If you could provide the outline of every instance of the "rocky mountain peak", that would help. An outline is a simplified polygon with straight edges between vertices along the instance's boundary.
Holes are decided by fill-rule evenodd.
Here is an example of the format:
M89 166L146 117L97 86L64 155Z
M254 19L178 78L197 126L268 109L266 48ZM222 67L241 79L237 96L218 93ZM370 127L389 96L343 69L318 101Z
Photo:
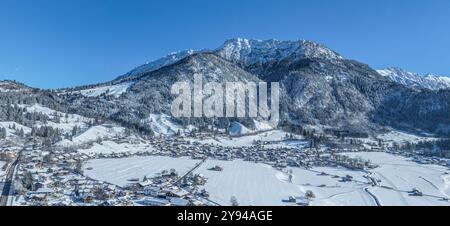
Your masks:
M310 41L305 40L293 41L282 41L274 39L266 40L236 38L228 40L220 47L215 51L221 56L231 61L243 64L247 66L252 64L265 63L273 61L280 61L290 57L298 59L309 58L317 58L331 60L338 60L343 58L339 54L326 47L323 45Z

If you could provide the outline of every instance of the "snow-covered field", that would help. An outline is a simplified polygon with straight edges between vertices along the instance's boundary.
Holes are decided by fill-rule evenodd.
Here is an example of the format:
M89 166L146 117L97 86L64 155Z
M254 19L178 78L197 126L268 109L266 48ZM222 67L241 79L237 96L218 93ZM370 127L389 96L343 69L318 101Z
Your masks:
M304 193L296 186L288 182L286 174L278 171L267 164L247 162L241 160L229 161L207 160L196 172L204 175L209 179L204 187L210 192L210 199L222 205L230 205L231 196L235 196L241 205L283 205L282 199L286 199L290 196L300 196ZM216 165L223 167L223 172L207 170Z
M181 174L186 172L198 162L198 161L187 158L176 158L157 156L152 156L148 157L136 157L113 159L98 159L89 161L84 167L85 169L85 174L90 177L95 179L109 182L121 186L127 185L130 182L127 180L138 178L142 180L144 176L152 177L164 170L174 169ZM92 171L88 169L92 167Z
M380 165L380 167L370 171L374 178L381 180L380 185L388 187L393 189L375 188L368 188L379 200L382 205L449 205L449 202L439 201L437 197L445 197L450 198L450 170L446 167L434 165L422 165L414 162L406 158L383 153L349 153L348 156L360 156L365 159L369 159L374 163ZM407 193L415 188L424 193L424 197L411 196Z
M89 155L98 154L107 154L120 153L127 152L131 153L144 152L150 152L154 151L154 149L151 145L144 143L117 143L113 141L103 141L100 143L94 143L93 146L87 149L79 149L78 152L81 153Z
M358 155L365 159L370 159L381 167L372 170L368 173L361 171L354 171L342 168L318 167L309 170L298 168L292 168L292 182L289 178L289 174L286 170L282 172L266 164L247 162L240 160L230 161L208 160L194 172L207 176L208 181L205 187L210 193L210 199L223 205L229 205L231 196L235 196L241 205L291 205L283 201L290 196L301 197L309 190L313 191L316 197L310 204L315 205L377 205L377 201L380 205L450 205L450 202L442 201L440 197L450 197L450 176L445 174L450 171L444 167L431 165L420 165L405 158L385 153L351 153L347 155ZM87 163L85 168L93 168L84 172L93 178L110 182L119 185L126 185L129 179L136 178L150 177L164 170L173 168L182 173L195 166L199 161L186 158L175 158L150 156L119 159L104 159L92 160ZM379 185L384 187L374 187L367 184L367 174L381 181ZM407 193L415 188L424 193L422 197L411 195ZM224 170L220 172L207 170L211 167L219 164ZM341 178L350 174L354 179L350 182L343 182ZM323 171L327 175L320 175Z

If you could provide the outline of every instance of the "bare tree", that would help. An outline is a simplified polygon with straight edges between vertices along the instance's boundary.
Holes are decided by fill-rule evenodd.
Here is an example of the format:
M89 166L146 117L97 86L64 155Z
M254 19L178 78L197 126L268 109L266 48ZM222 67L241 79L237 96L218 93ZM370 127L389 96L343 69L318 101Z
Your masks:
M239 203L236 197L234 196L232 196L230 200L231 204L231 206L239 206Z
M316 197L314 193L310 190L309 190L307 191L306 192L305 197L309 200L311 200L315 198Z

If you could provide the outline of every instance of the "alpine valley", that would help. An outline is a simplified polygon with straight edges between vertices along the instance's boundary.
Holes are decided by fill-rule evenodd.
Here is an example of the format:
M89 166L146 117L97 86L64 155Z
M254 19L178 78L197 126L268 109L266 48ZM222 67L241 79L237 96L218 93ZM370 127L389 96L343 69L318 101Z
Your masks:
M361 62L346 58L323 45L307 40L292 41L237 39L226 40L218 49L179 51L137 67L125 74L104 83L76 87L48 90L33 88L15 81L0 81L0 175L1 205L450 205L450 78L445 76L421 75L393 67L376 70ZM171 86L178 81L194 83L194 74L202 75L205 82L278 82L280 86L280 123L276 129L257 118L173 118L170 112L172 102L176 96L171 94Z

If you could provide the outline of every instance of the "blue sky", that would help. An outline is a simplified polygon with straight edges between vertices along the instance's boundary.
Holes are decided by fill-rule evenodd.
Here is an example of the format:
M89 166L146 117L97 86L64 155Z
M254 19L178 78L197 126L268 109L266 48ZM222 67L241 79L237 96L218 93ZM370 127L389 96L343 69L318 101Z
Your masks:
M263 39L274 38L284 40L309 39L326 45L348 58L356 59L377 68L397 66L416 72L423 73L431 72L444 75L450 75L450 0L306 0L276 0L271 1L257 0L166 0L162 1L112 0L0 0L0 79L13 79L35 87L46 88L66 87L107 81L127 72L136 66L174 51L190 48L196 49L213 48L220 46L225 39L236 37Z

